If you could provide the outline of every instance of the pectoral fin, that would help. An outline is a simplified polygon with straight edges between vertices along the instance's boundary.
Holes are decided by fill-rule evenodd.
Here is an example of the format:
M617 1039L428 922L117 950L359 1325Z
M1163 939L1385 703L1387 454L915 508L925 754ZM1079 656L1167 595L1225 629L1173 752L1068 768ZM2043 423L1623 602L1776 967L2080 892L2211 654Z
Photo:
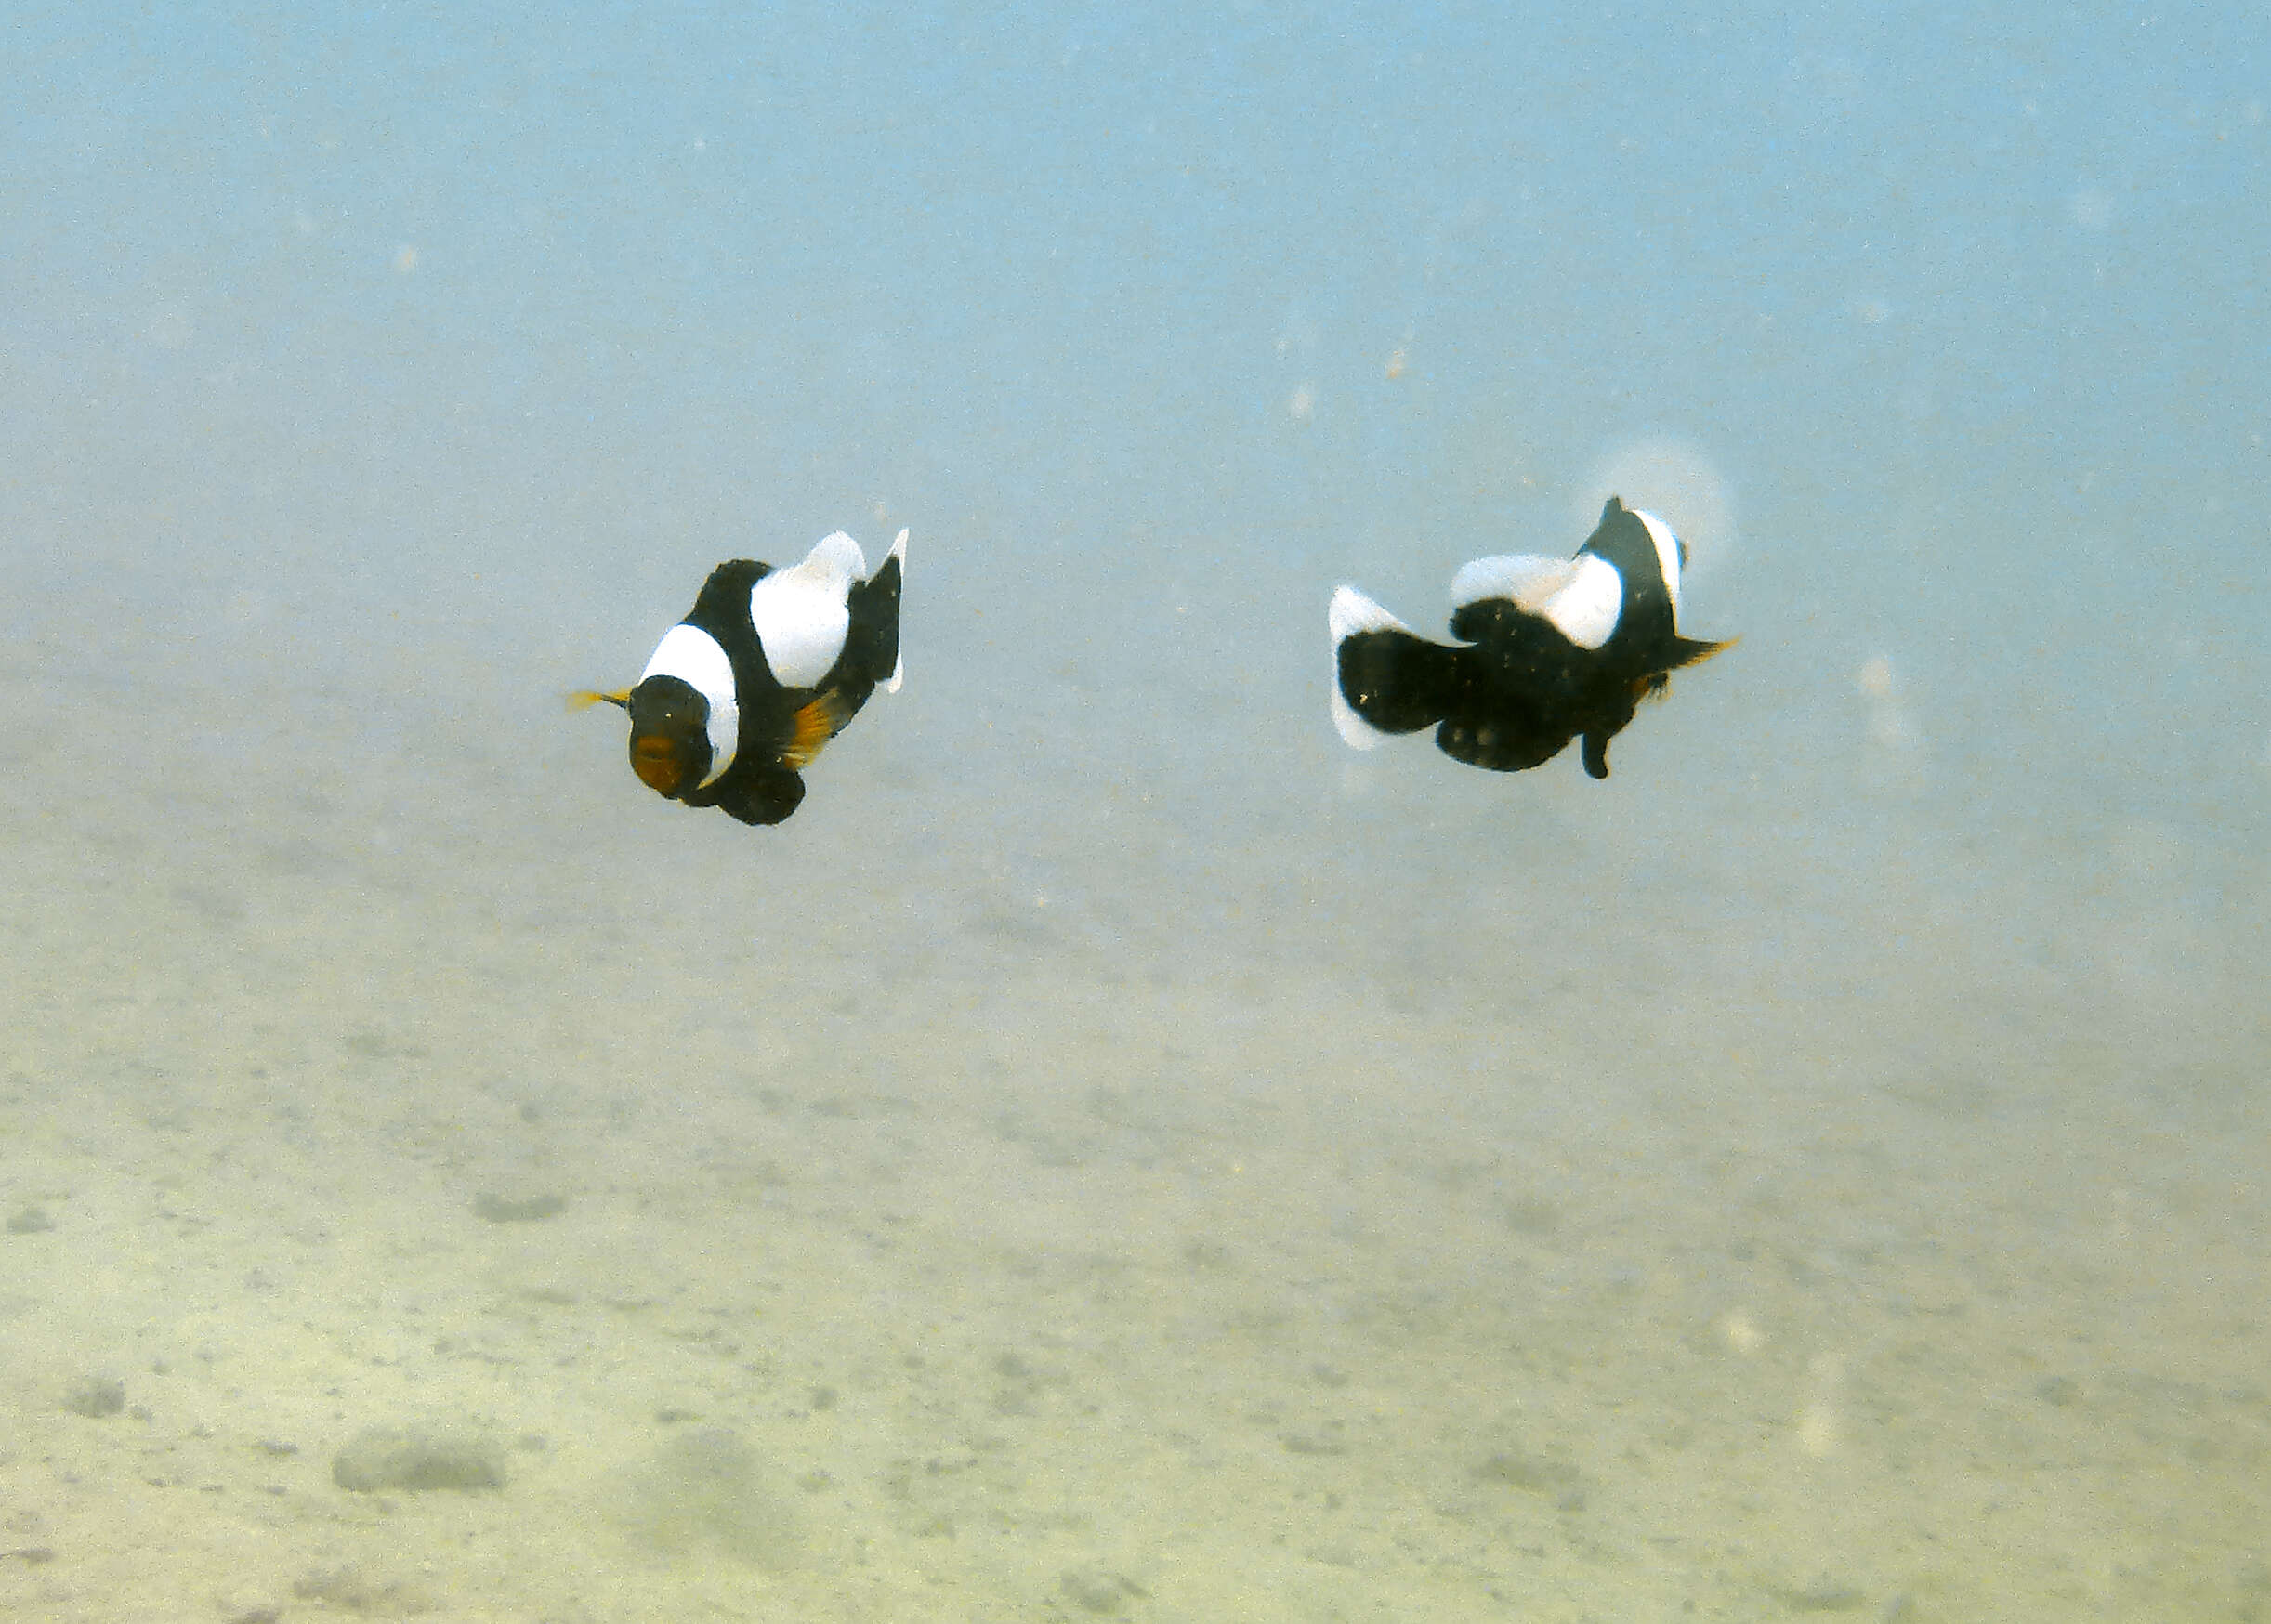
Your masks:
M847 725L856 711L840 690L833 690L816 696L793 714L791 738L780 755L781 764L793 770L800 770L810 763L832 738Z

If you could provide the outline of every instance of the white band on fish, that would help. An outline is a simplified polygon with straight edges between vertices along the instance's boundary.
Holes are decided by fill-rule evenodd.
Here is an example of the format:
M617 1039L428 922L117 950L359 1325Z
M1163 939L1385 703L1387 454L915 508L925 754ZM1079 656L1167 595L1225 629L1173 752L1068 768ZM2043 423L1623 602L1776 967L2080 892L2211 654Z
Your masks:
M673 676L689 684L707 701L707 734L711 749L709 769L701 782L705 787L722 775L732 764L739 743L739 711L736 686L730 661L718 642L704 630L682 622L664 635L642 674L642 679L658 675Z

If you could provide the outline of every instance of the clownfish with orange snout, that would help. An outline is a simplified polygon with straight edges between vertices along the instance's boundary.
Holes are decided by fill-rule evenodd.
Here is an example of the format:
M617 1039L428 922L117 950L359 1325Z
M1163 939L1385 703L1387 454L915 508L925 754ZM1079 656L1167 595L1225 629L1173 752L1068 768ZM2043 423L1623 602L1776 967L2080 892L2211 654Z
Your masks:
M1608 777L1608 743L1633 720L1639 702L1667 691L1670 672L1700 662L1732 645L1684 636L1678 627L1685 545L1662 519L1609 497L1595 531L1571 559L1508 554L1464 565L1451 583L1453 647L1421 638L1365 594L1343 584L1330 601L1328 619L1334 660L1329 710L1347 743L1368 750L1387 737L1434 727L1438 749L1459 761L1495 771L1520 771L1542 765L1580 737L1584 770L1596 780Z
M877 688L896 692L903 677L899 635L901 583L908 532L903 530L872 576L859 544L841 531L824 538L800 564L779 570L754 560L731 560L713 570L687 617L662 638L635 688L618 692L580 691L571 701L580 708L603 701L630 714L630 765L640 780L663 797L695 807L715 806L746 824L778 824L794 813L806 792L800 773L854 717Z

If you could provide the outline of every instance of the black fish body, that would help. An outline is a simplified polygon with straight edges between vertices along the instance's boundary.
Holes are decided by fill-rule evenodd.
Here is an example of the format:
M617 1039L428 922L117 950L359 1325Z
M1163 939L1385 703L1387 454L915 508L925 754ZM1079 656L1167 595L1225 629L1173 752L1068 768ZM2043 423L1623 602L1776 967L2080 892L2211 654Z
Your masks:
M1641 700L1665 691L1670 671L1704 660L1728 645L1686 638L1676 627L1684 546L1662 520L1609 498L1595 533L1570 560L1513 555L1477 560L1461 570L1452 583L1451 647L1423 639L1353 586L1334 594L1328 619L1335 650L1332 714L1345 740L1368 749L1385 737L1435 727L1437 747L1456 760L1492 770L1516 771L1540 766L1580 737L1588 775L1608 777L1607 745L1632 719Z
M774 824L793 815L805 794L801 770L857 714L878 686L894 692L900 684L899 614L907 531L903 531L872 577L858 544L841 531L824 538L799 565L778 570L762 562L734 559L713 570L689 615L662 638L637 686L625 693L582 696L616 703L630 714L633 772L658 793L693 807L715 806L746 824Z

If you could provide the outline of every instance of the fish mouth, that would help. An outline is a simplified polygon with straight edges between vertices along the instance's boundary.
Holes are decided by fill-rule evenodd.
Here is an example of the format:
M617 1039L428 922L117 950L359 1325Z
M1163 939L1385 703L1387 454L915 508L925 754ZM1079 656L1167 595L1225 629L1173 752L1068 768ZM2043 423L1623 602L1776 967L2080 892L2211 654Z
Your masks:
M666 798L674 794L684 774L677 753L669 740L662 737L650 735L635 739L632 748L632 766L639 780Z

